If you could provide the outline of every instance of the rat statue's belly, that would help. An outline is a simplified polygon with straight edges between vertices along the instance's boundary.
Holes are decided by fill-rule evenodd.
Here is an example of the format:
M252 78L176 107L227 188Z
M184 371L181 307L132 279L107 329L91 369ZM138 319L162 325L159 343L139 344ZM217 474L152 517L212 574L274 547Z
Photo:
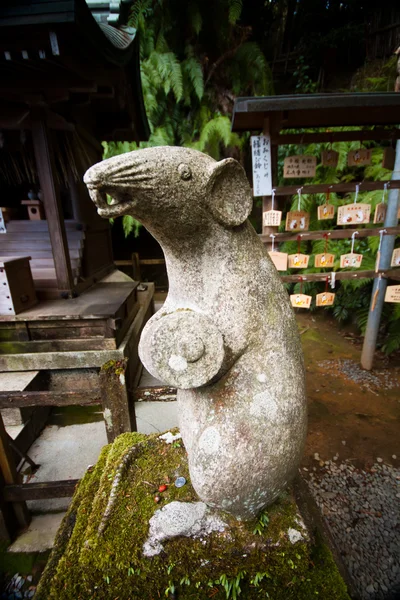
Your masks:
M298 375L298 367L290 372L291 361L278 365L265 362L263 368L258 354L249 352L243 355L229 372L216 384L192 390L178 390L178 410L180 430L188 453L191 481L198 495L208 504L229 512L239 518L245 520L255 517L263 507L271 503L286 486L295 473L303 450L307 422L304 385ZM297 393L293 396L293 385Z

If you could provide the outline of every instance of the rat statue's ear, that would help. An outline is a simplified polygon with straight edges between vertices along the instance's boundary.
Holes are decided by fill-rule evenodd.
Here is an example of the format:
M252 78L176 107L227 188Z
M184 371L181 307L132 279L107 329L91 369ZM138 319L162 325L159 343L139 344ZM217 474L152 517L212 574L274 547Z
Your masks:
M244 223L251 211L252 207L252 192L244 170L240 164L232 158L228 158L216 163L211 172L206 191L206 201L211 212L216 220L227 227L234 227Z

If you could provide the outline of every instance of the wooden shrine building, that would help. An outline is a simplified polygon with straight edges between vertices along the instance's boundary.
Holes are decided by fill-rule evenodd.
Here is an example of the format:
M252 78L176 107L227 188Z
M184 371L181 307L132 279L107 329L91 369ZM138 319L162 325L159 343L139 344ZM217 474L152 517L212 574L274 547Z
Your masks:
M140 331L152 312L153 285L141 290L137 283L118 271L113 262L109 222L99 217L82 181L84 171L102 159L102 141L139 141L148 139L149 131L143 102L136 31L128 25L131 1L77 0L3 0L0 7L0 203L2 213L0 223L0 409L19 411L24 427L16 440L10 441L0 415L0 537L6 538L29 521L24 500L38 497L38 493L19 484L17 464L44 425L49 407L77 404L103 404L108 437L112 440L119 432L135 430L135 416L129 401L129 392L137 383L140 371L137 347ZM71 494L71 486L54 482L48 486L41 484L41 497Z

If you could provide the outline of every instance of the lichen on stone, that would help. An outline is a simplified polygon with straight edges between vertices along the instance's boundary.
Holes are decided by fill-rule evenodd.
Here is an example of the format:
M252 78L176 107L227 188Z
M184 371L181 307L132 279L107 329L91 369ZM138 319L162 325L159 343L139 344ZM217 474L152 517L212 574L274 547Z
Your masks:
M164 510L171 511L171 506L200 504L190 483L186 452L181 445L167 444L156 435L126 434L118 437L113 444L105 447L95 467L85 474L79 485L57 536L55 546L35 595L36 600L137 600L173 597L172 592L182 600L212 598L220 600L237 596L248 599L268 597L278 600L308 600L317 596L321 600L350 600L329 550L310 532L310 541L305 537L292 545L287 534L290 528L303 531L296 504L290 492L283 494L256 522L242 523L225 513L217 513L217 519L226 524L206 533L187 537L183 534L163 539L161 552L151 557L144 556L143 547L149 536L151 519ZM107 525L99 536L99 530L113 492L112 508L107 515ZM178 476L184 476L188 482L179 489L173 484ZM236 479L231 486L241 486L243 482ZM162 501L156 504L153 497L158 494ZM160 493L157 488L166 485L166 490Z

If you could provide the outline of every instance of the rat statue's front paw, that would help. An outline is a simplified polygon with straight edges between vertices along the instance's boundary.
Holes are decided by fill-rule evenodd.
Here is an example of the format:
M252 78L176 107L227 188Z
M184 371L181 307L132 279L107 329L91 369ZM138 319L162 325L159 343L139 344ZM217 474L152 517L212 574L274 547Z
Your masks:
M142 333L139 346L139 354L144 365L151 374L168 385L183 389L196 388L207 384L217 375L223 363L225 353L222 335L210 319L203 315L190 310L183 310L166 315L159 319L148 323Z

